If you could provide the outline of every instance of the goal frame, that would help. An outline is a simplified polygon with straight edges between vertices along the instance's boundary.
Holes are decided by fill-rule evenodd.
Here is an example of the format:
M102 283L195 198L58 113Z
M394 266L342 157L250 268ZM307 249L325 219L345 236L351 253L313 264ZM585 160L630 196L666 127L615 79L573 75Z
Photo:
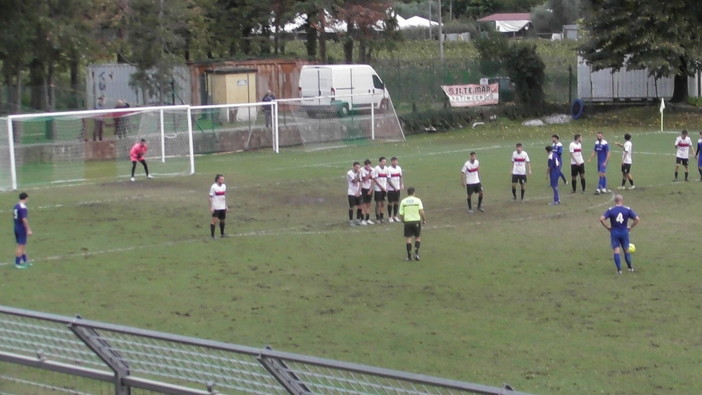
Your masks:
M191 112L192 106L188 105L169 106L133 107L95 110L71 111L9 115L5 117L7 132L10 167L10 186L12 190L18 190L17 169L15 150L15 137L13 121L25 121L33 118L44 117L60 118L61 117L84 117L106 115L111 115L123 113L145 113L158 111L159 116L160 142L161 161L165 163L165 138L165 111L176 111L181 110L186 113L188 138L189 164L188 174L191 175L195 173L193 132Z

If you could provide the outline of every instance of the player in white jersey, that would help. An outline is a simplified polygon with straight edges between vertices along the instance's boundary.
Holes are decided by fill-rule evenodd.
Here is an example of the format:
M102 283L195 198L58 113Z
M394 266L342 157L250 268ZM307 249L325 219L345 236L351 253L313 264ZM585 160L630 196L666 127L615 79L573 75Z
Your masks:
M675 177L673 181L678 181L678 170L681 164L685 167L685 182L689 181L688 177L689 175L689 170L688 166L690 149L693 148L692 141L688 135L687 130L683 130L680 136L677 137L675 141L675 146L677 150L676 155Z
M226 214L228 210L226 202L226 184L224 184L224 176L220 174L216 174L215 181L210 188L208 197L211 215L212 219L210 224L211 236L214 240L215 236L215 228L218 220L219 221L220 235L221 237L225 237L225 232L224 234Z
M622 179L621 186L617 189L624 189L627 179L630 184L630 189L635 189L634 181L631 172L633 145L631 141L631 136L628 132L624 135L625 141L623 144L618 142L615 142L616 145L623 148L621 169L622 175Z
M525 190L525 186L527 182L527 171L530 176L532 174L529 156L523 149L523 145L520 143L516 143L516 149L512 155L512 188L513 200L517 200L516 191L516 186L519 182L521 189L520 195L522 201L524 200Z
M371 225L375 223L370 218L370 211L371 207L373 190L372 185L373 184L372 177L373 169L371 166L371 161L367 158L364 162L364 166L360 170L360 174L362 182L361 185L362 203L361 210L362 208L363 219L360 225Z
M347 191L349 207L348 211L349 223L352 226L362 224L362 215L361 204L362 206L361 188L362 180L360 171L361 167L359 162L354 162L351 169L346 173L347 183ZM357 218L355 222L353 218L354 208L356 211Z
M569 150L571 158L571 176L572 194L576 193L577 189L577 178L580 177L582 193L584 193L586 188L585 169L585 162L582 153L582 139L580 134L575 134L574 139L569 146Z
M372 176L374 187L375 212L377 222L384 223L385 200L387 194L388 168L386 165L386 157L379 157L379 163L373 170Z
M392 157L390 166L388 167L389 171L388 177L388 190L387 194L388 202L388 218L389 222L400 222L398 215L401 191L404 189L403 176L402 170L398 163L398 157Z
M467 196L468 213L473 213L472 206L472 193L478 193L478 204L477 209L482 212L485 212L482 207L483 195L483 191L480 180L479 173L479 162L477 159L475 152L470 152L470 159L466 161L461 170L462 187L466 188Z

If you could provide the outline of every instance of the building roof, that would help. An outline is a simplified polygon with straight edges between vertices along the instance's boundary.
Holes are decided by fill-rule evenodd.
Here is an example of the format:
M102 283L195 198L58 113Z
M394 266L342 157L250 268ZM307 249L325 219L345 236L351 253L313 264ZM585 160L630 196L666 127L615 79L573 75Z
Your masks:
M498 21L518 21L525 20L530 21L531 19L529 13L497 13L478 19L477 22Z

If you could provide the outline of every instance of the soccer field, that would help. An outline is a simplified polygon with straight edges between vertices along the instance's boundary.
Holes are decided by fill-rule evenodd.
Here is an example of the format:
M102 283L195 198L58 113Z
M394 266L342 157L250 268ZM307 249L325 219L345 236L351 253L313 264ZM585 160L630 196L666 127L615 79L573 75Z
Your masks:
M529 129L501 121L482 128L409 137L405 143L359 146L310 153L288 148L277 155L266 151L197 157L197 175L144 180L143 172L134 184L124 178L107 183L29 189L29 213L34 234L27 247L32 269L16 270L11 266L14 243L9 217L19 191L0 193L0 210L9 220L2 230L2 304L31 309L252 346L270 345L276 349L498 386L508 382L519 391L547 394L621 393L694 393L702 391L699 351L700 329L699 200L702 184L694 162L688 182L672 183L675 158L673 143L679 131L659 132L652 128L607 127L602 129L613 153L607 177L612 191L620 184L620 149L614 145L627 131L633 135L636 190L621 192L643 220L632 234L636 272L616 276L608 235L597 219L613 202L613 194L593 196L597 181L595 162L586 164L588 193L570 195L570 185L561 186L562 205L550 207L551 193L546 177L546 147L552 133L559 133L566 150L574 133L582 133L585 158L591 154L595 132L587 123ZM397 156L404 171L405 187L414 186L424 203L428 221L422 232L422 262L406 262L401 224L348 226L345 174L355 160L372 159L374 166L380 156ZM225 174L228 193L227 239L209 238L208 190L216 173ZM477 151L485 196L483 213L468 214L459 171L471 151ZM528 180L525 203L511 201L511 155L516 142L522 142L531 159L533 173ZM566 152L564 170L569 181L569 156Z

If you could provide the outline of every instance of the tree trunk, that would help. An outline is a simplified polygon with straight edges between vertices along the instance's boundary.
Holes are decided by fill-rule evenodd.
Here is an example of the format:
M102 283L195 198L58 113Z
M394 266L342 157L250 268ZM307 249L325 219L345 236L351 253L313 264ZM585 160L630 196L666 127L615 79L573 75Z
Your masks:
M320 60L324 65L328 62L326 46L326 19L325 14L323 9L319 13L320 17L319 18L320 25L319 34L319 56Z
M29 70L30 74L29 78L29 82L31 94L30 106L34 109L41 110L45 110L44 106L45 100L43 92L44 78L44 71L42 63L35 59L30 63Z
M305 44L307 52L308 58L312 59L316 58L317 52L317 31L309 21L305 24L306 40Z
M683 103L687 102L688 96L687 75L675 75L674 80L674 90L673 95L670 101L676 103Z
M344 38L343 43L343 47L344 57L345 63L350 64L354 63L353 62L353 53L354 43L353 39L349 36L348 35Z
M71 109L77 109L80 107L84 107L79 103L85 100L79 100L78 92L80 92L79 87L79 62L75 56L70 62L70 84L72 92L70 96L69 105Z

